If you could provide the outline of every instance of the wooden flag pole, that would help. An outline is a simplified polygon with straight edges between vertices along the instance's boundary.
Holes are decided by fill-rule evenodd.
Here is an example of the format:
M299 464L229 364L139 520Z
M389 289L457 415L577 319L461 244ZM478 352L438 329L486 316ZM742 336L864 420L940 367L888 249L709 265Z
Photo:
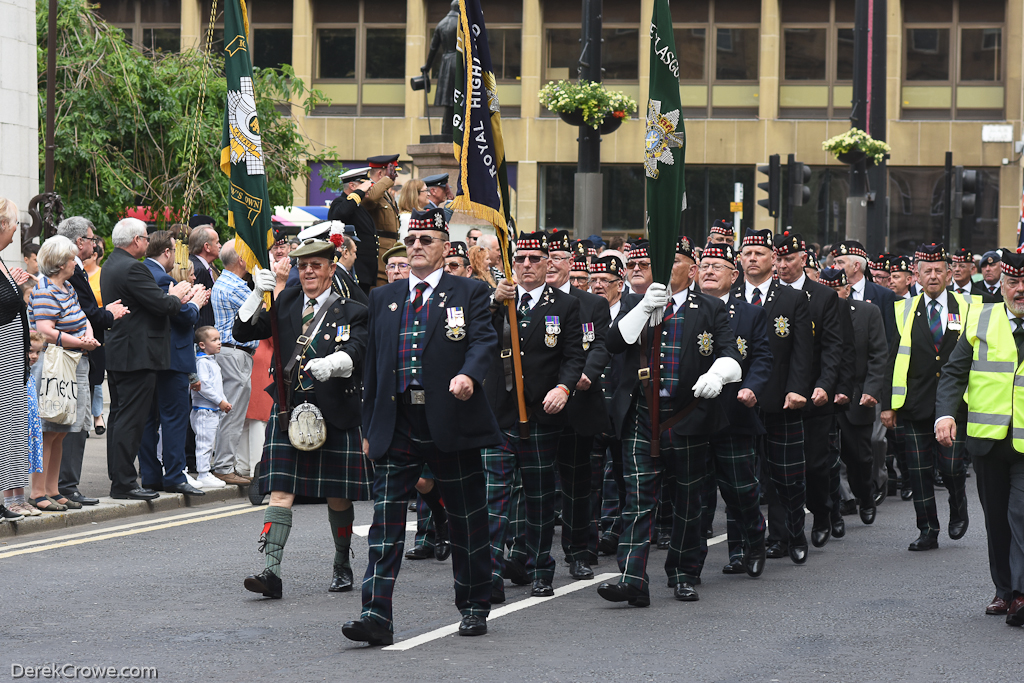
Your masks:
M291 350L283 348L280 341L278 318L278 309L277 305L271 305L269 309L272 341L274 348L274 365L275 383L277 395L278 419L278 426L283 432L287 432L287 422L290 418L289 411L290 411L288 389L288 384L284 374L283 353ZM273 292L270 292L271 299L273 302Z
M508 310L509 322L511 329L511 339L514 374L514 382L516 389L519 420L519 432L520 438L525 439L529 437L529 428L526 410L524 389L522 380L523 376L518 328L517 311L514 298L505 301Z
M651 401L649 406L651 430L651 440L650 451L651 457L659 457L660 453L660 377L661 365L660 361L661 351L662 322L653 327L653 337L650 357L651 387Z

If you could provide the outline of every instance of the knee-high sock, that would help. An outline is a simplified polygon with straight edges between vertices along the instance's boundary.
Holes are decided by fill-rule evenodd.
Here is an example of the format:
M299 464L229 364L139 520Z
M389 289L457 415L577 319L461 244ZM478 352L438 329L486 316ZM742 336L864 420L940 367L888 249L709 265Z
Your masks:
M351 543L352 527L354 520L354 507L341 511L337 511L328 507L328 518L332 531L335 547L334 566L339 567L350 568L350 562L349 551Z
M447 514L441 499L439 488L436 484L428 493L421 493L420 495L431 511L434 525L436 530L438 526L447 524L448 519Z
M266 568L279 577L281 576L280 565L284 550L292 525L292 510L288 508L270 506L265 510L263 531L260 538L261 550L266 554Z

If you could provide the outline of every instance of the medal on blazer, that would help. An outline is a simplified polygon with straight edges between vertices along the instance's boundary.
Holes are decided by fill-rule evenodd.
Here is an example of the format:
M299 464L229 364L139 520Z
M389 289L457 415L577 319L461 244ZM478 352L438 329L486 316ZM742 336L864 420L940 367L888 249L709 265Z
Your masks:
M949 313L947 320L947 328L956 331L961 331L961 322L959 314L955 314Z
M544 341L547 347L554 348L557 344L558 338L558 334L560 334L560 327L559 316L545 316L545 334Z
M713 337L711 333L707 331L704 331L697 336L697 341L698 349L701 355L707 356L711 355L713 348Z
M394 312L395 311L396 311L398 307L396 303L390 303L388 307L390 311Z
M747 340L741 337L737 337L737 346L742 358L745 359L747 356Z
M465 326L465 319L464 312L462 307L451 307L446 309L446 337L453 341L458 341L466 337Z
M595 339L595 331L593 323L582 323L583 337L583 350L588 350L591 344Z
M350 337L351 327L350 325L345 325L337 327L337 333L335 341L338 342L344 342L348 341Z
M775 331L778 337L787 337L790 332L790 324L788 318L780 316L774 319L774 323Z

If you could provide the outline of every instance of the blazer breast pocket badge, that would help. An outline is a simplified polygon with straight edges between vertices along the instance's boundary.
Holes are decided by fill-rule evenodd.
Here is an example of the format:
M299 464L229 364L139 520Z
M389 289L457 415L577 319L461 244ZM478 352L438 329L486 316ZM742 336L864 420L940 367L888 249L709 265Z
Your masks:
M463 307L450 307L446 309L446 327L445 334L448 339L454 341L460 341L466 337L465 327L466 327L464 312Z
M787 337L790 332L790 324L788 318L779 315L774 321L774 326L777 336L782 337Z
M545 332L544 341L547 347L553 348L557 345L560 328L559 316L545 316Z
M582 323L583 339L583 348L585 351L589 349L591 344L595 339L595 328L594 323Z
M746 359L747 355L747 342L744 338L737 336L737 346L740 353L742 359Z
M697 336L697 343L700 354L704 356L710 356L713 351L713 337L711 333L707 331L704 331Z

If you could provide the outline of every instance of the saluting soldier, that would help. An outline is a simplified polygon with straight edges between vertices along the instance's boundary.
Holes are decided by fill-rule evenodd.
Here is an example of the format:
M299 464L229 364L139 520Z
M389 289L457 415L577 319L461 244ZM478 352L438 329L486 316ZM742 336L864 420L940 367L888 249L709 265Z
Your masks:
M771 373L772 359L768 336L768 323L763 308L748 304L730 291L738 276L733 245L727 242L717 243L709 242L703 251L699 268L699 283L703 294L721 299L728 307L729 325L736 337L737 348L741 356L742 382L725 387L719 400L730 422L726 428L711 436L704 499L704 528L710 527L713 516L716 485L720 489L727 506L729 539L729 563L722 569L725 574L747 574L754 578L761 575L765 562L765 520L759 509L760 489L756 472L756 441L765 431L756 412L757 397L763 393ZM706 538L702 544L704 558L707 552Z
M348 170L340 176L343 186L342 195L333 200L328 211L328 219L332 221L340 221L346 225L353 226L355 235L363 249L357 256L353 269L355 277L364 293L368 293L376 284L379 240L373 218L361 204L363 195L371 187L368 176L369 166Z
M513 265L517 285L503 279L492 296L496 305L493 320L499 335L501 352L488 394L503 436L499 447L484 449L483 459L487 482L492 562L492 602L503 602L506 571L504 548L509 536L509 519L514 510L512 495L516 473L520 474L525 502L525 573L532 582L531 595L539 597L553 596L552 582L555 566L551 551L555 521L555 470L560 438L568 422L568 413L564 410L583 373L586 360L578 299L546 283L549 255L548 236L542 232L522 234L517 241ZM521 434L515 383L522 380L528 419L528 435ZM512 334L518 334L523 374L516 378L512 358ZM518 329L512 331L504 301L516 300ZM521 583L519 561L513 557L516 572L508 576Z
M490 572L485 484L479 448L497 443L501 435L481 388L498 341L490 320L488 288L481 282L444 273L443 265L448 248L448 231L441 210L413 212L405 240L412 272L409 277L375 289L370 296L370 316L363 395L364 449L373 462L374 517L369 533L369 559L362 590L363 605L360 619L345 623L341 631L348 639L376 645L392 644L394 631L392 597L401 562L408 503L427 463L444 500L449 518L456 605L462 615L459 636L485 635L490 607Z
M286 287L276 299L279 337L286 350L275 348L274 354L289 354L282 358L289 396L280 397L274 384L275 402L267 429L268 436L260 466L259 494L271 494L259 546L266 556L265 570L244 580L245 589L276 599L282 598L281 561L292 524L292 506L296 496L327 497L328 517L335 546L331 592L350 591L354 584L349 555L354 514L351 501L370 499L370 466L362 451L360 435L361 368L367 341L367 307L339 296L330 287L335 272L333 243L312 238L292 253L298 260L300 287ZM241 342L271 337L271 313L262 309L263 293L274 291L276 276L270 271L259 269L253 274L254 289L238 311L231 334ZM290 414L282 413L286 406L292 409Z
M622 575L618 582L602 582L597 593L606 600L644 607L650 604L650 583L647 570L655 511L666 469L676 474L671 537L665 569L676 600L691 601L699 599L695 589L703 562L701 516L701 503L709 436L727 426L728 418L716 400L724 385L741 379L740 356L723 302L690 289L697 270L688 238L679 239L671 277L671 297L665 285L655 282L649 285L643 297L623 302L622 311L613 323L607 340L611 353L627 353L621 381L613 400L614 423L623 425L624 457L623 533L618 543L617 560ZM658 362L662 371L659 389L660 434L653 435L650 414L654 388L650 381L650 364ZM660 358L652 358L650 318L655 311L663 311ZM660 455L652 456L651 439L659 439Z
M376 281L377 286L387 283L387 278L384 268L383 254L395 245L399 238L400 222L399 216L400 212L392 193L397 172L399 154L374 156L367 159L369 186L364 183L349 197L367 211L374 223L378 246L378 261Z
M958 439L949 447L937 443L934 429L936 393L941 371L957 344L970 303L963 295L947 290L948 270L943 243L921 244L916 253L918 281L924 291L912 299L896 302L896 334L890 344L886 383L882 398L882 421L888 429L894 428L898 416L905 432L907 469L911 480L919 537L908 546L910 551L924 551L938 548L939 522L934 493L934 472L937 468L949 493L949 524L947 528L950 538L956 540L965 534L969 524L966 491L966 468L963 456L965 430L958 429ZM961 401L956 417L964 424L967 405Z

